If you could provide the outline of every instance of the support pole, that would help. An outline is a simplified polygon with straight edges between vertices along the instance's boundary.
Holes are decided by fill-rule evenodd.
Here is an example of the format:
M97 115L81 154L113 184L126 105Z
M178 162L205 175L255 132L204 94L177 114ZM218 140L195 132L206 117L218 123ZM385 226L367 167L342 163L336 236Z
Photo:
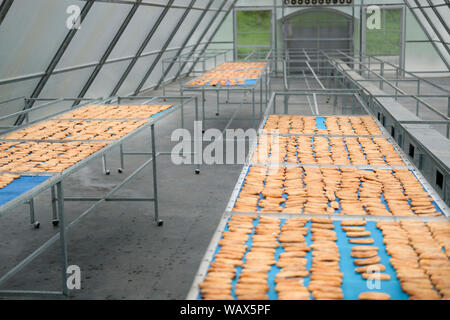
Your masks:
M154 203L155 217L155 221L159 227L163 225L163 221L159 219L158 202L157 184L157 180L156 161L156 141L155 137L154 124L152 124L151 127L151 132L152 154L152 168L153 176L154 198Z
M62 289L63 295L69 295L69 291L67 287L67 273L68 257L67 253L66 230L65 222L64 203L64 195L61 181L56 184L57 191L58 203L58 207L60 222L60 228L59 232L60 234L61 260Z
M122 173L124 168L125 168L124 163L124 157L123 144L120 144L120 168L118 170L119 173Z
M57 200L55 186L52 186L51 189L51 193L52 211L52 222L54 226L57 226L59 224L59 220L57 208Z
M30 220L30 224L35 228L39 228L39 222L36 221L35 218L34 198L33 198L29 200L28 205L29 203Z

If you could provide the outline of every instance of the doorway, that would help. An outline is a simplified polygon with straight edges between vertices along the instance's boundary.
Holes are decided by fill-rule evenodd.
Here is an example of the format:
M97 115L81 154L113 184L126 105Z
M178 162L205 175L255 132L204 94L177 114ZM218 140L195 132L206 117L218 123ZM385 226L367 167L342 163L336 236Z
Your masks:
M353 55L353 26L351 16L336 10L328 9L306 9L294 13L284 18L284 47L289 53L288 60L294 60L300 56L305 57L304 51L311 60L315 59L314 54L308 55L308 52L316 52L320 50L327 51L338 49L350 55ZM306 63L292 62L289 63L290 73L294 73L309 72Z

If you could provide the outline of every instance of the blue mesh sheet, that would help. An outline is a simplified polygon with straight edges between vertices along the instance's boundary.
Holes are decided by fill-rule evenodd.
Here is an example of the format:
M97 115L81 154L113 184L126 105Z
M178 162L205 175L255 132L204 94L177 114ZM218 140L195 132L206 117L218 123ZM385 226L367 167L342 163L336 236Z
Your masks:
M348 242L348 238L345 233L341 228L339 221L334 221L335 230L337 237L337 244L339 249L340 259L340 271L344 274L341 288L344 295L344 300L357 300L360 293L370 291L388 293L392 300L406 300L410 297L401 289L400 283L392 266L389 261L391 257L386 251L381 231L376 226L376 222L368 221L365 227L365 229L371 232L371 238L374 239L374 244L369 245L378 247L378 255L381 259L380 263L384 265L386 269L383 273L389 274L391 278L386 281L379 281L379 288L374 281L367 281L360 274L355 271L356 266L353 262L354 258L350 255L352 247L356 245ZM276 289L275 277L282 270L274 264L268 272L268 279L269 291L267 292L269 300L278 300ZM232 282L232 297L236 300L235 287L238 282L242 267L236 267L236 276ZM306 267L309 271L312 265L312 250L306 254L307 262ZM278 261L281 253L285 250L280 245L275 252L275 260ZM309 247L313 242L311 239L311 231L305 236L306 243ZM252 247L252 238L254 231L249 236L247 243L248 248L246 254ZM310 281L310 276L304 278L304 284L306 288ZM221 248L219 244L215 251L212 261ZM253 225L257 226L259 222L259 217L253 221ZM304 226L310 229L311 225L311 220ZM281 219L280 229L287 219ZM202 299L202 296L199 292L198 299ZM223 231L229 231L227 225ZM245 254L242 260L245 263Z
M19 196L29 191L45 181L51 177L49 176L21 176L20 178L16 179L8 185L0 190L0 206L3 205Z

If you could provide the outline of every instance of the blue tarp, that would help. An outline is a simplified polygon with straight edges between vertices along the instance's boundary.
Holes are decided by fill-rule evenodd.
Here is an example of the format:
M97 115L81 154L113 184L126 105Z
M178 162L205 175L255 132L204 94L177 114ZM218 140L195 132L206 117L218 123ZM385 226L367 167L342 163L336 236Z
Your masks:
M150 117L152 118L156 117L169 110L173 108L173 106L170 107L155 114Z
M243 82L245 83L238 83L235 85L240 86L245 86L256 85L258 79L247 79ZM209 86L209 84L210 82L207 83L202 86ZM231 86L228 84L224 85L221 86ZM219 86L221 85L216 85Z
M20 178L16 179L8 185L0 190L0 205L3 205L17 197L29 191L45 181L51 177L49 176L21 176Z
M350 244L344 231L342 231L339 221L334 221L335 230L337 237L337 244L339 249L340 259L340 271L344 273L343 282L341 288L344 295L344 300L356 300L361 292L373 291L387 293L390 295L392 300L407 300L408 296L401 288L400 283L392 266L389 261L390 257L386 251L381 231L376 226L376 222L368 221L365 228L372 233L370 237L376 241L371 246L378 246L378 255L381 259L380 263L384 265L386 269L383 273L389 274L391 279L387 281L379 281L380 287L373 287L369 288L369 284L375 284L375 282L369 282L362 278L361 274L355 272L356 265L353 262L354 258L350 255L353 244ZM268 283L269 287L268 296L269 300L277 300L278 296L275 290L276 283L274 282L276 275L282 270L274 264L268 272ZM235 293L235 288L239 278L242 268L236 266L236 276L232 282L232 295L234 299L238 299ZM309 270L312 265L312 250L306 254L307 262L306 268ZM275 260L278 261L280 255L284 250L281 246L277 248L275 252ZM312 234L310 230L306 237L306 243L309 247L313 243L311 239ZM252 247L252 237L255 232L252 232L247 242L248 248L246 254ZM310 281L310 276L304 278L304 285L307 287ZM220 245L218 245L214 254L214 257L220 250ZM258 225L259 217L253 221L254 226ZM310 229L311 223L310 221L304 226ZM281 226L285 223L287 219L281 219ZM228 232L228 226L223 230ZM201 293L197 299L202 299ZM243 260L245 263L245 255Z
M325 117L317 117L315 118L316 124L316 128L319 129L327 129L325 122Z

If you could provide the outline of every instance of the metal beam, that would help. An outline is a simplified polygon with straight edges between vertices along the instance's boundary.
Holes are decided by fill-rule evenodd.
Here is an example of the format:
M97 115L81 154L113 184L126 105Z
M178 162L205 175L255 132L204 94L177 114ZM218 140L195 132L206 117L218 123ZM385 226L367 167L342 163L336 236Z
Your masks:
M136 0L95 0L96 2L100 2L118 4L132 5L135 4ZM167 5L160 3L155 3L155 1L149 0L147 1L143 1L141 4L142 6L157 7L163 8ZM181 3L178 5L172 5L171 8L176 9L186 9L187 5ZM199 6L195 6L191 9L194 10L199 11L203 11L205 10L202 6L202 4L199 4ZM212 8L209 10L214 11L218 11L218 9ZM80 1L90 1L88 0L77 0ZM185 0L182 0L179 2L183 1ZM225 10L222 11L225 12ZM223 0L226 1L228 0Z
M430 16L427 12L426 10L420 9L419 9L424 17L425 18L432 29L434 33L435 33L439 40L442 45L449 55L450 54L450 50L446 44L442 36L435 26ZM416 4L416 5L420 6L420 3L416 0L414 0ZM445 27L448 32L448 29L445 23L444 24L444 29Z
M272 51L274 56L272 57L272 61L273 69L276 75L278 71L278 37L277 26L278 22L277 17L277 13L276 0L273 0L272 17ZM275 63L273 66L273 61L275 61Z
M400 57L399 64L400 68L404 70L406 65L406 6L403 6L401 10L401 29L400 50ZM401 76L405 77L405 74L402 70L401 75Z
M100 63L98 61L77 65L61 68L55 68L52 75L56 74L60 74L73 71L95 67ZM0 85L3 85L11 83L19 82L27 80L39 78L46 74L44 72L37 73L25 75L11 78L0 79ZM104 64L111 64L131 60L134 58L134 54L130 56L125 56L117 58L112 59L108 59ZM153 55L157 55L162 50L153 50L155 51L150 51L142 53L139 57L145 57ZM177 51L181 48L179 47L170 48L166 49L166 52ZM191 45L187 47L192 47L195 45Z
M77 28L72 28L68 33L52 59L43 76L40 80L30 97L31 98L35 98L39 96L54 70L67 49L78 30ZM80 16L80 23L84 20L94 3L94 0L86 2L81 11ZM19 116L14 125L20 125L24 121L25 117L24 115ZM32 108L35 100L31 100L24 106L24 110Z
M235 8L232 9L233 13L233 17L232 15L233 23L233 60L236 61L238 60L238 39L237 20L237 13L235 9Z
M364 0L361 0L360 14L359 37L359 51L360 61L362 58L362 56L364 56L366 52L366 9L364 6Z
M188 61L197 49L198 47L216 19L226 3L224 0L219 9L220 10L216 12L211 20L205 28L203 33L202 34L199 38L196 44L189 54L188 55L186 60L180 68L177 73L175 77L176 78L178 78L182 72Z
M212 40L220 28L221 27L231 11L234 7L237 1L238 0L234 0L234 1L227 11L222 19L210 37L202 50L200 54L194 62L191 67L187 74L190 74L194 68L200 58L206 50L208 46L208 45ZM214 21L216 19L215 17Z
M161 13L157 20L139 48L135 56L129 64L127 68L112 91L110 96L115 96L118 91L136 63L139 57L142 53L147 45L150 41L164 18L169 10L171 5L173 4L174 0L169 0L169 1L164 9Z
M9 10L12 5L14 0L4 0L2 4L0 6L0 25L1 25Z
M176 60L180 55L193 35L196 30L202 21L204 17L208 11L211 5L213 4L214 0L210 0L205 9L200 16L189 34L181 46L179 50L162 76L158 82L155 88L155 90L157 90L164 80L172 68L176 61Z
M96 78L98 74L110 55L113 50L132 19L138 8L142 0L138 0L132 7L129 12L116 34L101 58L99 62L96 66L94 70L78 95L79 98L83 98ZM72 106L79 105L80 100L75 100Z
M154 60L152 64L139 84L135 90L134 95L138 95L140 91L151 74L164 53L181 26L188 14L191 10L195 2L195 0L191 0L191 1L187 8L180 19L167 40L161 49L160 53L158 55Z
M450 33L449 27L448 27L446 22L443 19L441 15L437 9L435 8L439 6L440 5L434 5L431 0L426 0L433 11L445 29L446 29L447 33ZM449 1L448 0L445 2L447 2L446 4L444 3L443 5L449 5ZM422 6L422 8L426 8L426 6Z

